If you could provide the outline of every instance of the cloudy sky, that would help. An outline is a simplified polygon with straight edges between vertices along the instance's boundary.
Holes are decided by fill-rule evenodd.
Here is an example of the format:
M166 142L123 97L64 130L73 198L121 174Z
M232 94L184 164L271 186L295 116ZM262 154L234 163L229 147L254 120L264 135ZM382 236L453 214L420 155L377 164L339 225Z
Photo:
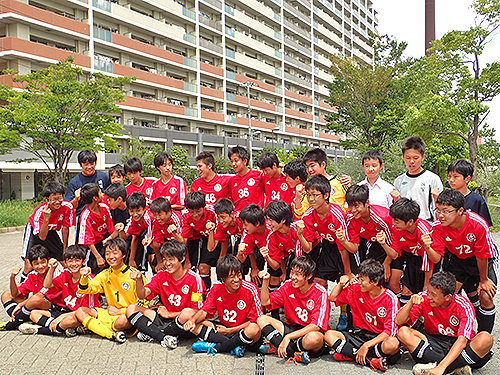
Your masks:
M398 40L408 42L407 55L417 57L421 57L425 52L425 0L372 0L376 11L379 22L378 30L380 35L387 34L392 35ZM450 30L465 30L474 24L474 13L470 6L473 0L436 0L436 39L441 37ZM482 64L500 59L500 35L497 35L487 47L480 60ZM486 121L497 129L496 138L500 140L500 96L489 104L491 111Z

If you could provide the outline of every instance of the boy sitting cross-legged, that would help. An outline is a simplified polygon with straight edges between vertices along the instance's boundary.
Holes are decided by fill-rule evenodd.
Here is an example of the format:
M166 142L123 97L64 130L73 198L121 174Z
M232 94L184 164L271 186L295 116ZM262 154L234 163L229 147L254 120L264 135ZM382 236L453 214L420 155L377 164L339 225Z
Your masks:
M127 254L127 246L125 241L119 238L115 238L106 242L105 249L105 258L110 267L99 274L89 281L90 267L85 267L81 269L81 276L78 288L78 293L83 294L91 294L104 293L109 306L107 309L99 308L80 307L76 312L77 319L87 328L93 332L103 337L122 343L126 341L126 336L124 330L132 327L125 314L126 309L129 305L138 303L138 298L136 292L135 280L130 279L130 273L137 270L130 267L124 263L124 259Z
M349 278L345 275L341 277L339 283L334 287L328 299L334 302L337 306L348 303L350 304L353 318L353 330L342 332L331 330L325 333L325 343L334 350L334 359L338 361L355 361L360 364L368 365L374 370L386 371L387 365L395 364L399 356L399 342L396 338L397 328L394 319L399 308L399 301L393 292L381 286L384 279L384 269L380 262L374 259L367 259L360 264L359 271L359 282L349 284Z
M142 273L134 271L129 274L136 283L136 290L139 298L149 300L158 295L163 304L156 309L148 309L138 304L131 305L127 308L126 315L132 325L140 331L137 335L138 340L149 342L156 340L164 347L172 349L177 347L177 336L186 334L178 318L184 308L201 309L205 288L203 282L198 274L189 269L184 269L183 263L186 258L186 245L174 240L166 240L160 250L164 270L157 273L148 284L144 285Z

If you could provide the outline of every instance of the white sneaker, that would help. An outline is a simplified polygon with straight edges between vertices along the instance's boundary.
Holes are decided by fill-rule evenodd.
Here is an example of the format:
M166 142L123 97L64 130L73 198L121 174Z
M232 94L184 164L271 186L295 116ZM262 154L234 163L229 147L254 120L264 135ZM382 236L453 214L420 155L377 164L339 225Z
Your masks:
M168 348L169 349L173 349L177 348L178 344L178 340L177 337L169 335L166 335L160 343L162 347Z
M454 370L449 374L458 375L472 375L472 370L470 366L469 365L466 365L458 368Z
M33 334L33 335L38 333L38 329L42 327L41 326L36 324L30 323L22 323L18 328L19 331L24 334Z
M139 341L146 342L152 342L155 340L152 337L140 331L138 331L136 336Z
M126 342L127 338L125 332L121 331L116 331L118 332L113 332L112 339L118 343L122 343Z
M416 375L427 375L427 374L429 371L437 366L437 363L433 362L435 363L418 363L414 365L413 370L413 374Z

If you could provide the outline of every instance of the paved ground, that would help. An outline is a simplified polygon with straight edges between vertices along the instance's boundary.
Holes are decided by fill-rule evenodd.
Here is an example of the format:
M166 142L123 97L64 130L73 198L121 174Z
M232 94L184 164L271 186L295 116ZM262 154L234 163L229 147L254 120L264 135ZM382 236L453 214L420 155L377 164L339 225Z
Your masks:
M150 374L162 374L183 375L187 374L220 375L255 374L255 354L247 352L243 358L237 358L224 354L210 355L193 353L190 349L192 341L182 341L177 349L168 351L157 344L139 342L135 337L120 345L94 335L78 336L74 338L24 335L17 332L0 332L0 374L107 374L139 375ZM291 365L274 356L265 356L265 374L313 374L317 375L337 373L343 373L347 375L370 375L374 373L368 368L348 363L335 363L330 356L315 359L308 365ZM21 265L19 256L21 252L22 232L0 234L0 253L2 257L0 264L0 289L5 291L8 287L10 273L13 267ZM398 364L390 368L386 373L391 374L410 373L413 363L412 358L405 354L400 360ZM496 356L482 369L473 373L484 375L496 375L500 365L500 356ZM500 341L500 322L498 316L494 332L495 341L494 350L499 353ZM331 326L336 327L338 310L332 312ZM1 308L0 321L4 321L8 318ZM494 235L495 242L500 244L500 235ZM500 301L498 294L496 300L497 307Z

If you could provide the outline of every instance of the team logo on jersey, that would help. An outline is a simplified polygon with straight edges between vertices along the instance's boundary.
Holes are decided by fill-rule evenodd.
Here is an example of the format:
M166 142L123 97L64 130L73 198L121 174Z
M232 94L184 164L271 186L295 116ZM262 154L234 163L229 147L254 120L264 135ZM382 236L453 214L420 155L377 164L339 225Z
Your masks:
M171 194L175 194L177 190L175 187L171 187L169 190L170 195Z
M281 186L281 190L284 191L288 190L288 186L289 187L287 183L282 183Z
M364 299L361 297L360 296L359 301L362 303L364 303Z
M445 239L446 241L450 242L453 240L451 238L447 236Z
M314 223L313 226L316 227L319 225L316 223Z
M122 285L123 290L127 291L128 290L130 289L130 285L126 282L123 282Z
M311 299L309 299L306 304L307 308L310 310L312 310L314 307L314 301Z
M289 295L289 298L295 299L295 297L294 293L293 293Z
M222 186L218 183L214 186L214 191L216 192L220 192L222 190Z
M58 221L62 221L64 217L64 216L62 213L59 217Z
M431 310L428 314L429 316L433 316L434 315L432 311Z
M245 301L241 300L238 300L237 305L238 309L240 310L244 310L246 308L246 304Z
M361 227L360 232L361 233L365 231L365 228L363 227Z
M333 224L329 224L328 227L329 230L333 232L337 231L336 230Z
M247 182L248 186L254 186L255 184L255 180L254 178L250 178Z
M450 324L456 327L457 326L459 325L459 320L455 315L451 315L450 318Z
M187 294L189 291L189 286L187 285L183 285L182 289L181 290L183 294Z
M387 311L385 307L379 307L377 310L377 315L382 318L385 318L387 315Z
M475 242L476 240L476 238L474 234L473 233L469 233L466 235L466 239L470 242Z
M222 298L220 296L219 298L218 296L217 301L222 302Z
M152 188L151 187L146 189L146 194L150 196L152 193Z
M401 237L400 242L404 242L407 240L403 237Z
M165 286L169 286L169 285L168 281L166 281L162 284Z

